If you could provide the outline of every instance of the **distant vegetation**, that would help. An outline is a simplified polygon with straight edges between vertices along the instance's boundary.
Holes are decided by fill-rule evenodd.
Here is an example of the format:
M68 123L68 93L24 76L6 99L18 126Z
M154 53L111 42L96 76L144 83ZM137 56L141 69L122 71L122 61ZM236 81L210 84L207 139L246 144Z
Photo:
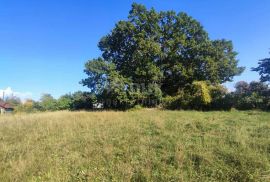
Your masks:
M30 100L30 99L23 102L18 98L14 97L6 99L6 102L11 104L11 105L15 107L15 112L35 112L48 111L69 110L90 110L94 108L94 106L97 102L96 96L94 94L87 92L83 92L79 91L72 94L67 94L62 96L58 99L53 98L50 94L44 94L39 101Z

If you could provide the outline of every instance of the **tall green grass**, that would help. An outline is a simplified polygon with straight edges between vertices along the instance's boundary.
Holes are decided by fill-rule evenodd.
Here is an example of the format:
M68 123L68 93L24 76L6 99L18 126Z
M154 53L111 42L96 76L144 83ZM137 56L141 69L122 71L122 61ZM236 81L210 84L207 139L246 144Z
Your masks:
M270 113L258 112L204 112L141 110L129 112L63 112L32 114L26 114L0 117L0 181L114 181L270 181Z

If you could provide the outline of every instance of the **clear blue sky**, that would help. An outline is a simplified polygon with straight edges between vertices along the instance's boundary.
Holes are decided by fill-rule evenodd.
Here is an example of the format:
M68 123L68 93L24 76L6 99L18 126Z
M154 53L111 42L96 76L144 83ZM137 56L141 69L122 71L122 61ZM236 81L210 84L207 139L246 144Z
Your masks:
M0 90L9 87L18 92L31 92L34 99L38 99L42 93L51 93L53 96L58 97L63 94L80 90L88 90L77 83L85 76L83 72L84 64L87 60L94 58L100 55L97 45L100 38L111 30L117 21L126 19L133 1L127 0L100 0L96 1L88 0L0 0L0 66L1 70L0 83ZM257 64L258 59L268 57L270 45L270 0L138 0L135 2L145 4L148 8L153 7L158 10L174 10L178 12L182 11L186 12L201 22L212 39L219 39L224 38L232 40L236 50L239 54L240 66L244 66L248 69L240 76L235 78L235 82L227 84L231 89L236 81L243 80L249 81L254 80L258 80L258 75L249 69Z

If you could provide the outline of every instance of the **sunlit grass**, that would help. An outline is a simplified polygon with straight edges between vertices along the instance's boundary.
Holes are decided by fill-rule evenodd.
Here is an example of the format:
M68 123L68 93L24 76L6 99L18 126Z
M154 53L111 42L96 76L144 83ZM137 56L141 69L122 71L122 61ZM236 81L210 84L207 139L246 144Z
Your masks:
M270 181L270 113L252 111L248 112L210 112L176 111L142 110L129 112L63 112L32 114L26 114L0 117L0 181L137 181Z

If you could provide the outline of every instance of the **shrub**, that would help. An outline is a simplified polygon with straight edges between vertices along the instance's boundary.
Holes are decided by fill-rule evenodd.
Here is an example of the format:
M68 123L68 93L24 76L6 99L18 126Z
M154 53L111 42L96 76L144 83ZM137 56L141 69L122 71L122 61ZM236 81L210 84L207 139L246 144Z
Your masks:
M210 88L210 92L212 100L210 104L209 110L230 110L232 108L233 104L233 97L224 86L220 85L212 85Z
M129 111L138 111L143 109L144 107L140 105L135 105L134 107L128 110Z
M263 109L264 107L263 97L261 97L258 93L254 92L249 95L241 96L241 95L237 97L235 98L237 98L235 103L237 104L235 105L237 109L242 110L259 109Z
M202 81L197 81L192 83L192 89L191 93L193 98L192 99L191 107L194 109L198 109L200 110L206 108L211 103L212 99L210 94L210 90L209 87L206 82Z
M28 113L35 112L39 110L40 110L39 105L37 102L33 102L35 101L28 99L30 100L27 100L23 103L15 107L15 112L17 113L24 112Z
M233 94L234 102L234 107L240 110L258 109L265 110L269 110L270 97L270 91L269 86L261 82L256 82L254 81L250 83L249 84L245 82L238 82L236 85L236 90Z
M79 92L75 92L72 96L72 99L71 110L89 110L94 108L94 104L96 103L96 96L88 92L83 92L77 91Z
M57 106L57 100L53 98L50 94L43 94L43 95L40 100L41 100L39 104L40 104L42 112L43 111L56 111L58 109Z
M210 93L209 86L205 83L207 82L199 81L198 82L194 82L193 84L188 86L182 90L178 91L178 94L175 96L168 96L163 99L162 102L163 107L167 109L194 109L201 110L206 109L209 104L210 104L212 99Z
M179 109L181 108L180 104L179 100L180 101L181 96L177 95L178 96L168 96L163 98L162 101L162 107L166 109Z
M70 110L72 106L73 100L73 99L72 95L67 94L62 96L57 100L57 106L58 110Z

